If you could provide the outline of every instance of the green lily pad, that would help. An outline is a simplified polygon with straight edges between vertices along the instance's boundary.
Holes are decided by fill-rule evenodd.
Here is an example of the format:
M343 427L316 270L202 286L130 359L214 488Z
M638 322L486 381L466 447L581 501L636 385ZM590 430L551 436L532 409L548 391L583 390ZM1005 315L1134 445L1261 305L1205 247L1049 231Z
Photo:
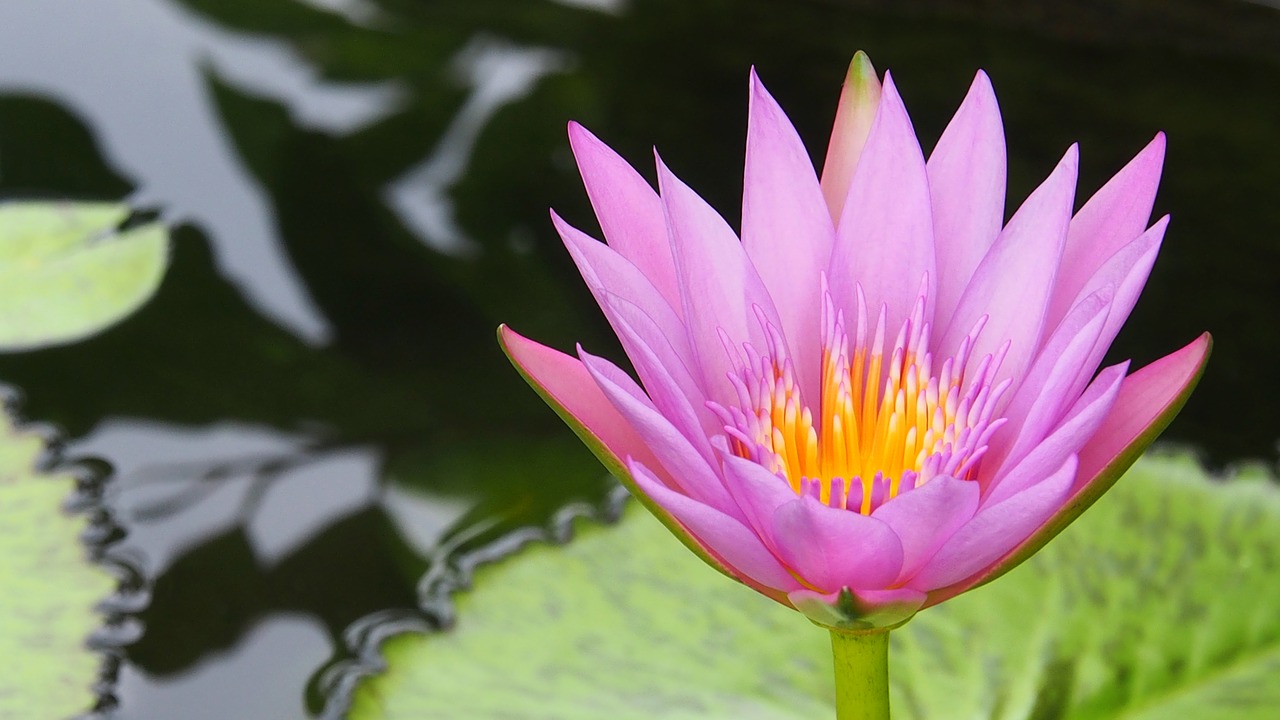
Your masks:
M895 719L965 718L1273 718L1280 703L1280 543L1280 489L1256 478L1223 484L1210 479L1189 458L1151 457L1141 460L1105 498L1038 555L1000 580L921 613L891 638L891 679ZM477 572L473 589L456 596L458 623L447 633L395 636L382 647L390 669L357 688L351 717L357 720L428 718L587 720L743 718L793 720L834 717L828 635L803 618L706 568L634 503L615 527L581 522L577 538L565 547L535 546Z
M0 351L18 351L78 340L100 331L122 319L151 297L160 284L168 259L168 235L164 227L154 222L119 232L114 230L129 213L125 206L110 203L10 202L0 205Z
M90 689L99 672L100 658L86 649L86 638L102 624L93 606L114 589L114 579L86 561L78 537L85 525L84 518L68 515L60 509L74 487L74 478L66 473L47 474L35 471L35 463L45 447L39 435L15 429L7 413L0 411L0 634L0 720L68 717L87 710L95 699Z

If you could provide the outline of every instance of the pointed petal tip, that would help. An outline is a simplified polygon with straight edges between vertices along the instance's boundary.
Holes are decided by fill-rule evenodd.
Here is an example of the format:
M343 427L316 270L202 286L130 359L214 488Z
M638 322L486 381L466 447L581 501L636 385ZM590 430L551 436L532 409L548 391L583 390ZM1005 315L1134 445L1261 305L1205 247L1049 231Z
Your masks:
M571 150L574 152L575 156L579 155L588 145L598 145L602 143L594 134L583 125L575 120L567 121L566 130L570 143Z
M847 78L851 80L856 79L866 79L870 77L874 77L876 73L868 54L862 50L858 50L852 57L847 74Z
M1078 167L1079 161L1079 143L1077 142L1070 145L1063 157L1062 162Z
M1149 143L1140 151L1139 156L1149 156L1154 160L1162 164L1167 148L1167 138L1164 131L1157 131L1155 135Z

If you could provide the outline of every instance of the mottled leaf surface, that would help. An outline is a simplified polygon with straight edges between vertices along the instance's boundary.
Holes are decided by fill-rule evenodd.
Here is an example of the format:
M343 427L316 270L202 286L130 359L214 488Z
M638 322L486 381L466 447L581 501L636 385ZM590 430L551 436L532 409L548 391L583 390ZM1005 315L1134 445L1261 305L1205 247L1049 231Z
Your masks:
M160 224L147 224L118 232L114 230L130 212L123 205L104 203L39 202L8 202L0 205L0 351L17 351L74 341L92 335L122 319L151 297L160 284L168 258L168 234Z
M92 607L112 590L114 582L109 575L86 562L78 537L85 523L83 517L69 516L61 507L74 488L74 479L66 473L45 474L33 469L44 446L37 434L16 430L7 414L0 410L0 720L31 720L37 718L65 718L87 710L93 702L92 688L101 660L84 646L87 638L101 623Z
M1140 461L1104 499L1032 560L998 581L923 612L891 637L891 678L896 719L952 718L1273 718L1280 701L1280 542L1280 491L1258 477L1225 483L1210 479L1188 458L1152 457ZM834 717L827 635L799 615L734 584L703 565L635 504L613 528L582 522L577 538L566 547L535 546L478 572L473 588L456 596L458 623L449 633L393 637L383 648L390 670L360 686L351 717L361 720L414 718L535 719L747 718L793 720Z

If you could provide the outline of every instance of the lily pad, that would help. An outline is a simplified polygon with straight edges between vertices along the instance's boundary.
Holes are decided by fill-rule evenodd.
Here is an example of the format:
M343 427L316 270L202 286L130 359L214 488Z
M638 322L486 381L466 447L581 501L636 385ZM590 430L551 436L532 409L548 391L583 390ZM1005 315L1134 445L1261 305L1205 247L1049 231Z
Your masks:
M125 317L151 297L161 282L168 259L168 232L155 222L116 232L129 211L125 206L109 203L9 202L0 205L0 351L18 351L74 341L99 332Z
M60 509L74 487L74 478L66 473L45 474L34 470L45 443L37 434L16 429L7 413L0 410L0 633L0 720L68 717L87 710L93 703L92 687L102 659L86 649L86 638L102 624L93 606L114 588L114 580L99 568L87 563L78 537L85 525L84 517L70 516Z
M891 637L891 680L895 719L964 718L1272 718L1280 702L1280 531L1280 489L1259 479L1222 483L1208 478L1192 459L1151 456L1140 461L1106 497L1038 555L1000 580L921 613ZM587 720L742 718L792 720L834 717L828 637L802 617L708 570L635 503L612 528L584 521L575 540L564 547L538 545L475 573L474 589L456 595L458 623L448 632L394 636L383 646L388 672L365 681L356 691L351 717L357 720L428 718Z

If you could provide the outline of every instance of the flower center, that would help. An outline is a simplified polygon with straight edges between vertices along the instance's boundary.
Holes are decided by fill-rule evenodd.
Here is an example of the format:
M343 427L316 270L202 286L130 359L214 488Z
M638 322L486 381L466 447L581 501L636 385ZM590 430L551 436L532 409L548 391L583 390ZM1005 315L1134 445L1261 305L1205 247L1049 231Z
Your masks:
M993 385L994 375L1008 346L970 366L970 353L982 322L965 338L955 353L938 364L929 349L929 327L923 320L924 297L918 299L912 316L904 323L890 352L885 353L885 312L882 308L873 331L867 321L864 301L859 292L857 321L853 338L846 333L843 312L836 312L829 295L824 294L820 397L804 397L777 331L766 326L766 335L772 339L769 355L761 355L746 345L746 361L737 377L730 376L739 397L736 408L713 408L725 422L732 452L766 467L786 481L797 494L809 494L826 504L867 514L886 501L941 474L971 480L992 434L1004 421L993 416L996 403L1010 382Z

